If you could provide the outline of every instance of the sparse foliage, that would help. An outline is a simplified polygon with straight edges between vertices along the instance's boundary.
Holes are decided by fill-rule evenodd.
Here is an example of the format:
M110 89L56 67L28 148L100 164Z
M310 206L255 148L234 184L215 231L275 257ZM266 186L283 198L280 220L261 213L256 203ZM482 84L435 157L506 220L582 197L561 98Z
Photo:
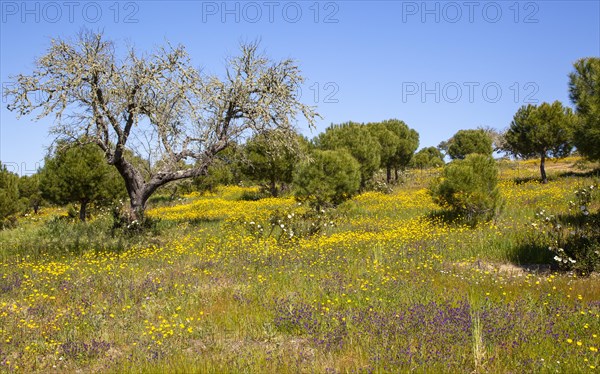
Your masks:
M107 162L116 167L126 184L131 210L131 220L141 219L148 199L158 188L172 181L188 178L205 176L216 156L233 142L273 128L292 134L296 115L301 112L311 126L316 115L312 108L299 102L297 87L304 81L296 64L290 59L274 62L258 52L258 43L242 44L240 56L229 59L225 78L204 75L192 65L183 46L162 46L151 54L141 54L130 48L122 59L118 56L115 45L100 33L82 32L75 41L53 40L46 54L37 60L32 74L14 76L16 84L3 92L9 101L8 108L23 116L38 111L37 119L51 115L55 116L56 124L51 131L59 137L77 139L84 135L101 149ZM148 177L133 163L126 153L128 149L148 158L162 161L152 167ZM32 103L30 97L37 94L48 99ZM194 162L193 167L181 167Z
M447 155L448 155L448 150L450 139L448 140L444 140L439 143L436 148L441 152L444 157Z
M559 268L566 270L574 270L580 273L589 274L600 269L600 212L591 212L591 204L598 198L598 184L593 184L575 190L575 199L569 202L569 216L557 216L542 210L536 214L537 221L532 225L542 231L543 237L547 242L548 248L554 255L554 259Z
M502 151L506 148L505 145L505 139L503 133L489 126L481 126L477 128L482 131L491 139L492 147L492 151L495 152Z
M336 217L333 209L309 209L304 206L297 206L293 209L283 210L274 210L265 220L259 221L251 221L235 222L236 225L242 225L253 238L258 242L265 242L270 238L275 238L278 244L282 245L291 244L297 244L299 239L307 239L324 232L329 228L335 227L335 223Z

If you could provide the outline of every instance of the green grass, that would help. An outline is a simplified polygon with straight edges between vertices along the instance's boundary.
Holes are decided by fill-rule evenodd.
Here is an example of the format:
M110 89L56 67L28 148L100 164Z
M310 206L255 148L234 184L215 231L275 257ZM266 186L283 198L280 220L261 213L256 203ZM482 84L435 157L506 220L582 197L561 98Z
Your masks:
M600 292L597 275L582 277L567 273L529 271L521 265L549 262L548 253L532 241L537 234L531 223L538 208L563 213L575 187L593 182L593 174L577 174L562 178L561 173L572 169L570 159L549 170L553 177L547 186L534 181L514 183L516 178L536 178L536 164L506 163L502 171L505 212L494 222L471 228L430 218L435 208L424 189L435 172L416 172L391 195L368 193L343 204L320 234L308 237L279 238L280 227L270 235L257 233L257 224L269 229L270 208L277 205L280 212L299 212L302 208L287 200L242 201L243 189L223 189L217 196L233 203L218 211L219 207L210 205L211 217L226 217L207 220L192 202L216 196L193 196L179 204L177 218L161 220L154 232L136 236L110 232L111 218L103 215L86 224L55 220L52 214L22 219L17 229L0 232L0 370L19 372L132 372L136 373L309 372L587 372L600 365ZM291 227L302 227L296 215L284 222Z

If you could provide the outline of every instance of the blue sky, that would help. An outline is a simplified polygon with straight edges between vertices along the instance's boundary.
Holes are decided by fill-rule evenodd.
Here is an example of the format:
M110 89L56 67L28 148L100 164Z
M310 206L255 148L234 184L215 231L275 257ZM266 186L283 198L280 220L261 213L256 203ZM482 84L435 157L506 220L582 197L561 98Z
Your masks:
M453 135L457 130L485 126L503 129L507 127L517 109L523 104L559 100L570 106L567 85L573 62L579 58L600 55L600 1L229 1L1 1L0 11L0 79L3 87L10 85L12 75L32 72L34 58L43 55L52 37L72 37L83 27L104 30L106 36L121 45L132 44L139 49L148 51L167 40L186 45L194 64L211 73L223 74L225 57L237 53L240 42L259 39L263 50L273 59L292 58L297 60L307 81L302 90L302 101L316 106L323 118L311 133L301 121L299 128L311 138L331 124L349 121L368 122L398 117L420 133L421 146L435 145ZM52 138L48 133L51 119L33 122L31 117L16 118L3 101L0 116L0 160L18 174L31 174L41 163Z

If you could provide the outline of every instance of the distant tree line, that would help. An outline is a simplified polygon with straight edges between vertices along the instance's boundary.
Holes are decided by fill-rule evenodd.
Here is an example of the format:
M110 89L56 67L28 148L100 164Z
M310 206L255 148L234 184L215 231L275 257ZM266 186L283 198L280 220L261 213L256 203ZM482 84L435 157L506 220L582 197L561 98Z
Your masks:
M195 180L196 187L209 189L220 184L235 183L246 181L263 186L264 190L275 197L284 191L292 192L298 199L310 201L319 206L337 204L361 191L370 188L379 169L385 171L385 182L391 184L399 182L399 172L408 167L419 144L419 134L402 121L395 119L374 123L365 123L348 122L340 124L333 124L313 139L309 140L296 133L293 143L280 141L281 134L276 131L269 131L252 137L243 144L237 144L208 171L214 176L207 185L206 178L199 178Z

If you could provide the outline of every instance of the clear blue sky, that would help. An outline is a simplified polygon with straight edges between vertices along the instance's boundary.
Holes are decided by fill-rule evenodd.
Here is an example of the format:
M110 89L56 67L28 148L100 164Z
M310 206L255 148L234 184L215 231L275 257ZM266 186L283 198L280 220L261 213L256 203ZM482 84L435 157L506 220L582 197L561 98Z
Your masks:
M11 75L31 72L34 59L44 53L52 37L71 37L82 28L101 29L120 45L131 43L141 50L150 50L166 40L186 45L194 63L211 73L223 74L225 57L237 53L240 41L260 39L263 50L274 59L295 58L308 81L302 89L303 102L316 105L323 118L312 133L300 122L301 131L311 137L333 123L351 121L366 122L398 117L420 133L421 146L436 145L461 129L489 126L499 129L507 128L517 109L523 104L558 100L570 105L567 88L568 74L579 57L600 56L600 1L327 1L228 1L2 1L0 27L0 79L3 87L11 84ZM52 139L48 134L50 119L34 123L30 117L19 118L7 110L3 99L0 121L0 160L16 172L29 175L40 164Z

